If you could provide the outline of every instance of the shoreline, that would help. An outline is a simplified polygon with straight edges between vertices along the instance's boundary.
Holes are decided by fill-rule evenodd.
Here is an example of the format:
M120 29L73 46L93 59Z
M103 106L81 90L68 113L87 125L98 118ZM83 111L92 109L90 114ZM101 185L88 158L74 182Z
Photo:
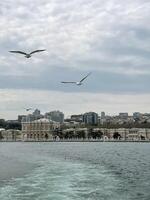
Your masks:
M101 142L99 143L105 142L109 142L107 143L112 142L117 142L124 143L128 142L126 143L130 142L145 143L150 143L150 140L57 140L59 141L53 140L47 140L39 141L41 140L37 141L31 140L32 141L27 140L29 141L20 141L22 140L15 141L11 140L9 141L0 141L0 143L14 142L14 143L18 142L16 143L20 142L18 143L24 143L28 142L26 143L30 142L29 143L33 142L34 144L34 142L37 143L41 142L45 143L49 142L51 143L55 143L55 142L57 143L66 142L70 143L68 142L81 142L83 143L86 142L84 143L89 142Z

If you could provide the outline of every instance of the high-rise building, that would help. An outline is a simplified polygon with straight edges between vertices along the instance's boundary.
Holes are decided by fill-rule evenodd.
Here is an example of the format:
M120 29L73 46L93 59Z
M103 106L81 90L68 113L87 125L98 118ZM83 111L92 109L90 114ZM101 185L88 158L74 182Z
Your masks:
M139 112L134 112L133 114L133 118L136 119L140 119L142 116L143 115Z
M25 115L19 116L18 117L19 120L20 118L21 122L26 122L24 121L28 122L27 121L29 122L43 118L45 117L40 113L40 110L36 109L35 109L32 114Z
M105 112L101 112L101 119L104 119L105 117Z
M78 122L83 122L83 115L81 114L77 115L71 115L71 120Z
M52 112L45 113L45 118L52 120L56 122L58 122L63 123L64 121L64 114L62 112L58 111L50 111Z
M30 115L31 119L35 120L40 119L45 117L41 114L40 110L36 109L35 109L31 116Z
M124 112L126 113L119 113L119 117L122 119L124 119L128 118L128 113Z
M83 116L83 122L86 124L93 125L97 125L98 123L98 114L94 112L87 112L89 113L85 113Z
M41 114L40 111L41 110L35 109L33 113L31 113L35 116L39 116Z
M27 116L25 115L18 115L18 122L22 122L22 120Z

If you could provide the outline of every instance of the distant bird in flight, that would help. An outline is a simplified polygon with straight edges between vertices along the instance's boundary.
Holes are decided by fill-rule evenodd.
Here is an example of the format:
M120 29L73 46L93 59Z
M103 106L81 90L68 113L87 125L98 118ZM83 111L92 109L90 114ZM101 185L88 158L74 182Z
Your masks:
M77 82L67 81L63 81L60 83L69 84L75 84L79 86L83 84L83 81L92 73L87 74L84 78L83 78L79 81Z
M44 51L46 51L46 49L42 49L40 50L36 50L29 53L27 53L20 51L8 51L11 53L17 53L25 55L26 58L30 58L32 54Z
M32 109L32 108L23 108L27 111L33 110Z

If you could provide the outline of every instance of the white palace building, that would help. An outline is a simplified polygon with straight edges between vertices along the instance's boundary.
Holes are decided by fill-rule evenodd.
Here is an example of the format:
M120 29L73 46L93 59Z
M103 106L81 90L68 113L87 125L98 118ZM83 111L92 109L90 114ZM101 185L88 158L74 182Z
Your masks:
M54 131L60 127L60 123L58 122L53 121L45 118L41 118L43 119L40 119L32 121L22 121L22 136L24 141L42 141L49 140L53 139L53 135Z

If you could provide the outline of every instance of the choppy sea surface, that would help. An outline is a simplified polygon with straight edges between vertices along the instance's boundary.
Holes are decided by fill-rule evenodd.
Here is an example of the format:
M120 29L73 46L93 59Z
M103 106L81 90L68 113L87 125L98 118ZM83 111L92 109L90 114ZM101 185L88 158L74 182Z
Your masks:
M56 142L54 143L0 143L0 200L150 200L150 143L108 143L104 142L96 143L84 143L80 142L74 143L73 142L67 143Z

